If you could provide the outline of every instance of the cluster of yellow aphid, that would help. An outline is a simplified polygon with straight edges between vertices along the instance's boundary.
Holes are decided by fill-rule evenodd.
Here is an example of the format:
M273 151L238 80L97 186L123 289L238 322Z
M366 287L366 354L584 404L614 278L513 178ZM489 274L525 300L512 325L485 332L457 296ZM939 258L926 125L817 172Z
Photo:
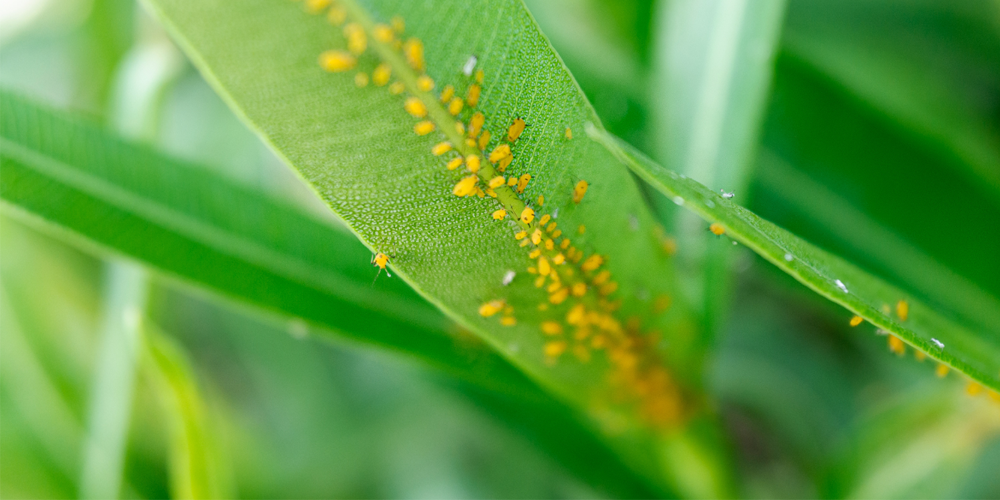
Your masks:
M886 333L888 346L889 350L899 356L903 356L906 351L906 343L898 337L890 333ZM908 321L910 307L906 300L899 300L895 308L897 317L902 321ZM983 392L983 386L977 382L971 380L966 387L966 392L973 397L977 396ZM950 368L947 364L939 363L935 369L936 374L940 379L948 375ZM850 327L855 327L863 323L864 319L861 316L855 315L849 320ZM914 356L918 361L923 362L927 357L926 353L918 349L914 349ZM889 304L882 304L882 310L883 314L888 315L892 312ZM993 391L989 391L990 397L999 402L1000 402L1000 394ZM942 348L944 344L939 344Z
M354 21L343 26L348 50L329 50L320 56L320 65L330 72L343 72L357 68L358 58L368 49L369 35L379 44L401 54L407 66L419 75L415 78L390 83L394 68L387 62L379 63L369 76L362 71L355 74L355 84L365 87L370 81L379 87L387 85L392 94L410 93L403 101L403 109L417 120L413 128L415 134L423 137L440 129L447 136L460 137L461 141L441 141L431 148L432 155L444 158L447 170L463 169L466 173L452 188L452 194L461 197L495 198L498 204L491 212L493 220L505 220L509 214L515 227L513 236L521 247L530 247L526 271L534 276L534 286L544 290L547 298L537 307L553 317L541 323L541 334L547 339L543 348L544 358L552 365L566 352L571 352L580 362L589 362L594 350L604 350L613 368L611 376L617 395L625 401L638 404L643 415L653 422L663 424L677 421L681 412L681 398L677 386L655 357L658 334L641 334L637 318L624 325L613 315L622 303L609 297L619 288L606 268L607 257L577 249L550 214L536 214L536 209L519 197L525 193L532 178L531 174L505 175L514 158L515 145L528 126L524 119L516 117L497 141L486 127L486 116L476 109L482 93L483 70L465 72L470 77L464 97L458 96L454 86L446 85L435 98L440 102L429 102L424 99L435 87L434 81L425 74L423 44L416 38L402 39L405 24L397 17L389 25L377 24L368 28ZM481 304L479 314L484 317L499 316L501 325L512 326L517 324L513 306L503 299L494 299ZM347 22L346 12L330 0L307 0L307 11L320 13L327 9L328 19L337 26ZM571 199L578 204L584 200L589 184L580 179L572 188ZM389 258L380 252L372 263L383 270ZM661 296L656 302L666 308L670 299ZM535 198L538 210L545 204L545 196ZM572 140L572 129L566 128L564 138ZM587 229L581 225L575 230L582 235ZM453 127L454 134L445 131Z

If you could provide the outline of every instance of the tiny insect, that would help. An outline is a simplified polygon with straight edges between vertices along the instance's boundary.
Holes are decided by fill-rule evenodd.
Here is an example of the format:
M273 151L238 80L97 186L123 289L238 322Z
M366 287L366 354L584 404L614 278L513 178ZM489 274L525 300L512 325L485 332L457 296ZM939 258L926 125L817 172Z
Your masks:
M718 236L720 236L725 233L725 229L721 224L717 223L712 223L709 228L710 232Z
M931 338L931 342L940 350L943 350L946 346L940 341L935 338Z
M723 199L730 199L734 198L735 194L734 192L729 192L727 193L724 189L720 189L721 194Z
M589 184L584 180L580 180L575 186L573 190L573 201L577 204L581 202L587 191Z
M840 280L838 279L836 280L835 281L835 285L839 288L845 293L849 293L848 289L844 283Z
M466 62L463 67L463 74L468 77L472 75L478 60L476 56L472 54Z
M515 271L511 270L508 270L505 274L502 279L502 284L505 286L509 285L512 282L516 275ZM470 73L471 75L471 70Z
M382 270L385 270L388 276L391 278L391 275L386 267L389 261L389 257L385 254L381 252L374 254L370 262L375 268L376 266L379 270L376 275L376 279L380 274Z

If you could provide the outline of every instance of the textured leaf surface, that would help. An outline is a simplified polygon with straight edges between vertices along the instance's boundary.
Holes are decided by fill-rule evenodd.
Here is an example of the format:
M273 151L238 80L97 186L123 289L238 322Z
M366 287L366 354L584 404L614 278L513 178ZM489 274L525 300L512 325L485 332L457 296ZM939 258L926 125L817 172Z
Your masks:
M392 269L459 323L477 333L538 380L566 398L603 415L618 414L610 404L607 371L601 357L590 358L589 340L557 335L543 336L539 326L544 321L562 321L571 305L582 301L596 308L600 299L595 284L584 297L560 302L549 297L556 292L537 289L528 268L537 265L513 236L525 227L508 219L494 220L490 214L504 206L515 217L526 203L538 210L530 232L544 213L555 215L564 237L585 256L604 255L618 289L608 300L623 300L618 318L645 317L644 326L666 330L678 308L654 319L653 302L671 289L672 277L667 257L658 244L654 222L627 170L600 145L581 137L586 123L599 123L588 103L521 3L513 0L416 2L393 0L339 3L368 34L369 51L359 58L358 69L366 75L383 62L406 91L399 96L378 85L355 86L355 72L325 73L316 60L327 49L344 50L344 34L323 15L308 15L301 4L275 0L229 1L152 0L150 4L215 88L290 165L296 168L330 206L372 250L389 255ZM445 168L454 155L434 156L430 150L439 142L448 140L466 154L484 154L499 146L514 118L522 117L528 126L513 145L513 161L506 171L508 177L533 176L521 195L506 187L496 188L499 198L455 197L451 190L467 173ZM473 54L485 76L478 106L493 137L483 151L467 146L436 94L452 84L463 97L474 82L462 69ZM373 39L374 23L387 23L398 14L406 23L404 39L423 39L427 75L437 83L433 93L417 88L418 75L391 44ZM407 95L420 98L437 130L425 136L414 135L416 120L403 107ZM484 302L500 299L512 307L516 326L501 326L499 317L483 318L476 312ZM578 263L559 267L567 284L596 272L582 271ZM582 179L591 184L582 204L572 202L574 186ZM485 180L496 171L485 162L479 176ZM517 272L509 287L501 283L508 271ZM467 123L473 111L467 107L457 116ZM673 345L683 346L685 339L678 333ZM568 140L567 128L577 135Z
M726 236L746 246L814 291L860 316L881 330L897 336L929 356L964 373L972 379L996 390L1000 388L1000 336L995 331L978 328L972 329L957 324L896 288L844 261L813 246L693 181L661 167L613 136L594 129L589 134L612 150L641 177L678 204L694 212L706 220L720 225ZM905 321L896 312L896 304L901 300L907 301L909 308ZM944 344L943 349L935 344L935 340Z
M140 261L167 274L207 288L283 317L301 318L287 322L291 334L310 333L388 349L415 358L455 377L464 392L518 429L584 482L612 496L645 497L664 495L662 487L636 474L572 409L553 400L517 370L456 327L401 283L383 278L373 284L368 252L350 234L233 184L207 171L115 138L84 121L41 108L17 96L0 92L0 183L4 212L43 228L86 238L86 242Z

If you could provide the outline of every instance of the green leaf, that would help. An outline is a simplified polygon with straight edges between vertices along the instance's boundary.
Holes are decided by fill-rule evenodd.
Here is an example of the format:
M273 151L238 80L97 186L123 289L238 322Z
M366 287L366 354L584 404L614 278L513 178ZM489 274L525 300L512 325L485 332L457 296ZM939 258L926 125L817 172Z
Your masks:
M879 12L870 6L803 3L790 16L789 30L783 48L788 54L834 82L840 88L881 112L894 124L925 144L936 154L947 159L978 188L1000 203L1000 128L982 99L984 95L995 94L1000 40L988 19L991 9L983 3L968 4L910 5L890 13Z
M222 294L300 320L289 324L290 331L308 331L311 324L320 328L319 333L336 332L340 337L413 355L457 376L504 391L519 392L532 385L502 360L483 348L454 338L455 327L398 281L382 278L369 287L374 273L368 265L369 253L328 221L321 221L234 184L203 169L161 156L148 149L119 140L88 123L43 109L17 96L0 92L0 143L3 147L0 179L4 204L11 214L61 232L83 236L103 249L137 258L175 278L212 288Z
M145 342L144 357L145 367L151 376L159 399L162 405L165 423L168 427L171 495L176 498L196 499L211 498L234 498L232 479L229 475L225 456L220 446L221 435L213 429L213 418L199 387L193 370L182 348L152 325L147 323L142 326Z
M602 437L565 405L558 404L517 370L454 326L397 280L383 276L372 285L373 269L368 265L369 253L351 236L327 221L320 221L252 191L245 190L203 168L177 161L106 134L90 123L40 107L16 95L0 91L0 192L4 213L83 244L139 260L171 278L209 288L225 296L279 316L292 334L310 334L382 348L417 359L452 376L478 401L524 433L540 436L533 440L584 481L613 496L644 497L665 495L659 483L628 468Z
M616 138L599 130L591 129L589 135L604 144L641 177L662 193L706 220L719 224L729 238L744 245L820 295L844 307L883 331L897 336L910 345L944 364L964 373L971 379L996 390L1000 390L1000 336L995 332L957 324L907 294L848 263L813 246L728 200L698 183L659 166L637 151ZM904 320L887 309L903 299L909 304L908 317ZM935 344L935 340L944 344L943 349Z
M651 148L665 165L703 184L742 194L746 193L760 126L765 108L785 6L785 0L723 0L709 1L675 0L662 4L657 20L659 40L654 55L656 81L650 99L655 109ZM725 315L730 278L728 254L716 246L706 245L700 225L690 213L669 211L668 224L678 236L680 267L694 303L699 305L706 332L711 334Z
M374 251L388 254L392 270L458 323L476 333L523 370L557 394L596 415L608 426L636 429L633 408L645 404L633 397L635 387L612 387L608 375L621 364L606 364L602 355L591 360L590 340L575 341L571 330L560 336L544 336L539 325L544 321L561 322L572 305L585 302L593 312L603 311L597 285L587 289L585 297L559 301L560 292L537 289L528 268L544 269L514 237L520 230L534 231L544 213L558 214L558 225L582 256L603 255L619 289L609 299L622 299L622 311L601 324L609 331L619 331L628 316L640 317L645 328L671 332L671 354L681 361L694 333L690 325L675 326L683 317L679 306L660 316L653 313L655 299L671 295L673 279L668 259L657 240L655 223L630 175L601 145L580 138L585 124L599 122L585 98L519 1L477 2L450 0L426 4L388 0L336 3L365 32L369 50L359 58L358 67L366 79L378 64L386 64L407 94L422 101L436 130L422 137L413 133L418 120L404 112L405 95L393 95L385 86L355 84L358 73L325 73L317 60L325 50L345 50L345 35L323 15L309 15L300 4L274 0L226 1L155 0L147 2L206 77L246 122L310 183L336 214ZM469 173L445 168L455 154L431 155L434 144L447 140L464 154L484 157L501 144L514 118L522 117L528 126L513 146L513 160L505 176L533 176L523 194L505 186L496 188L497 198L455 197L451 190ZM464 97L475 81L462 70L472 55L485 76L478 105L494 138L483 148L468 145L436 94L450 84ZM419 72L392 43L375 39L375 23L387 23L398 14L406 23L404 39L419 38L423 42L427 75L437 83L433 93L417 87ZM512 306L516 326L502 326L499 314L485 319L477 312L482 304L496 300ZM642 378L659 369L657 348L636 348L631 354L642 359ZM560 267L560 283L572 284L597 272L581 269L579 261ZM493 220L491 213L502 208L516 218L530 204L538 211L534 221ZM581 204L572 202L574 186L583 179L592 186ZM500 171L484 160L478 179L484 184ZM700 369L675 371L675 376L698 380ZM457 117L469 123L474 110L466 106ZM509 287L501 283L509 270L517 273ZM544 250L552 260L560 249ZM624 396L629 405L610 403ZM577 135L568 140L567 127Z

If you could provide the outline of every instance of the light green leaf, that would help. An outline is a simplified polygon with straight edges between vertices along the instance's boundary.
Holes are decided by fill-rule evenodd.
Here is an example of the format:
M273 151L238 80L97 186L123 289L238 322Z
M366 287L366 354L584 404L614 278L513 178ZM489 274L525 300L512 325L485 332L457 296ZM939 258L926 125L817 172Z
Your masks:
M770 223L694 181L661 167L623 142L599 130L591 129L589 135L604 144L630 166L634 172L662 193L706 220L720 225L726 236L744 245L820 295L844 307L883 331L897 336L910 345L946 365L965 373L970 379L1000 391L1000 336L995 332L957 324L907 294L848 263L819 249ZM899 300L905 300L910 307L905 320L882 307L894 309Z
M631 315L641 319L643 328L669 332L671 355L681 362L694 331L675 326L682 316L679 306L660 316L653 312L655 299L671 295L673 280L668 258L658 244L655 224L633 179L601 145L580 138L585 124L598 124L598 118L521 3L515 0L484 2L449 0L426 4L395 0L336 3L365 34L368 51L359 58L358 70L329 74L317 62L324 50L345 50L345 31L331 24L326 15L309 15L302 4L271 0L229 1L154 0L147 2L217 91L317 192L371 250L388 254L392 270L458 323L481 336L515 364L560 396L588 410L611 428L637 429L634 408L648 404L635 398L634 387L612 387L609 375L621 367L591 353L591 337L618 342L620 328ZM559 267L561 284L587 283L598 271L581 268L584 256L603 255L618 287L608 300L622 300L622 310L600 323L605 333L582 329L580 341L563 319L577 302L602 315L600 286L585 288L585 297L558 300L568 292L535 288L529 268L545 268L515 236L520 230L535 231L543 214L557 214L560 229L579 251L581 257ZM447 140L463 154L485 156L503 143L509 125L520 116L528 126L513 146L513 162L503 175L510 177L533 176L522 194L506 186L496 187L497 198L455 197L453 187L470 173L446 168L456 154L432 155L434 145ZM452 84L463 98L476 80L462 71L473 54L476 69L486 74L477 109L466 106L457 117L468 124L474 111L481 110L493 138L485 148L468 145L437 94ZM418 87L420 75L393 43L375 39L376 23L388 23L397 15L407 23L402 40L420 39L425 48L426 74L437 84L432 92ZM436 130L422 137L413 133L417 119L403 110L408 95L421 100ZM512 307L516 326L502 326L499 315L484 318L477 312L483 304L496 299ZM629 353L641 359L640 379L660 370L658 347L642 347ZM395 95L373 81L372 70L384 63L406 95ZM563 322L564 335L544 335L539 327L543 321ZM574 187L581 179L590 182L590 190L579 205L572 200ZM483 185L500 171L484 160L477 177ZM530 204L538 214L526 224L512 221ZM654 416L647 405L647 418L671 418L672 409ZM505 208L509 218L493 221L492 212ZM697 378L701 370L680 370L678 376ZM509 270L517 273L508 287L501 283ZM561 249L545 250L546 259L554 259ZM372 82L359 88L357 77ZM568 140L567 128L577 135Z
M775 53L785 8L785 0L673 0L662 3L656 20L659 39L654 54L655 79L650 98L655 110L650 148L665 165L705 185L742 195L746 193L760 125L767 100ZM706 245L700 225L687 211L665 213L676 217L668 223L678 237L679 256L683 263L679 267L708 332L714 332L718 321L724 318L729 285L729 258L719 247Z
M14 95L0 92L0 184L4 213L87 246L122 254L156 268L161 274L205 287L264 311L276 314L293 335L311 334L387 349L428 364L456 378L466 393L524 433L581 480L612 496L665 496L662 486L630 469L594 429L569 408L554 401L517 370L449 322L397 280L383 276L372 285L373 270L368 264L369 253L349 234L258 194L238 187L225 178L110 136L87 122L42 108Z

